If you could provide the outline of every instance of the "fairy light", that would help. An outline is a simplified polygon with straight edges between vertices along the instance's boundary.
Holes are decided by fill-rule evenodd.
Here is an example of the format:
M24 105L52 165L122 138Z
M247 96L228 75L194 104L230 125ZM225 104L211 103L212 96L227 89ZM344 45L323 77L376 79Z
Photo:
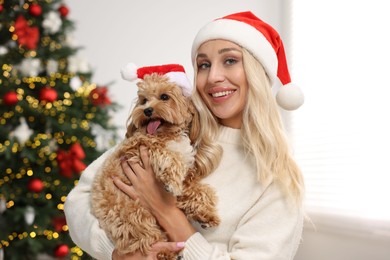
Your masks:
M52 161L56 159L57 158L57 154L55 153L51 153L49 156L49 160ZM54 161L53 164L54 166ZM50 170L51 172L51 167Z
M33 176L34 173L33 170L29 169L28 171L27 169L27 176Z
M17 41L18 39L17 35L15 34L13 34L11 38L13 41ZM13 30L12 31L14 31L14 27L12 26L10 27L10 31L11 33L11 27Z
M53 106L51 102L47 102L49 103L46 103L45 108L46 110L50 110L52 107Z
M33 90L34 88L35 90L35 84L30 82L28 86L29 88Z
M93 119L95 116L93 113L87 113L86 115L86 119L89 120Z
M14 201L11 200L7 202L6 205L7 209L8 209L12 208L15 204L14 205Z
M62 210L64 209L64 204L60 203L57 205L57 209Z
M26 53L25 56L26 58L31 57L33 58L36 57L37 53L36 51L30 51Z
M9 28L9 32L13 33L15 30L15 28L12 24Z
M46 229L42 231L38 230L35 231L18 233L14 232L13 232L7 236L8 240L1 240L0 243L0 248L7 247L9 247L11 243L12 242L16 239L22 240L28 238L35 239L39 237L44 237L48 240L55 240L60 238L60 234L55 231ZM73 249L75 253L79 256L83 255L82 254L78 253L77 249ZM37 229L37 226L34 226L35 229ZM80 247L78 250L82 251L81 250Z
M10 73L11 69L12 71L12 66L11 66L7 64L3 64L2 67L3 72L3 76L7 78L10 77L11 74Z
M69 99L65 99L63 102L63 104L67 106L70 106L74 103Z
M24 109L20 106L19 105L15 106L15 108L16 112L21 113L23 113Z
M70 249L72 253L76 254L76 255L81 257L82 255L83 257L83 252L80 247L74 246L76 247L73 247ZM77 260L81 258L79 258L75 256L74 256L75 258L72 257L71 260Z

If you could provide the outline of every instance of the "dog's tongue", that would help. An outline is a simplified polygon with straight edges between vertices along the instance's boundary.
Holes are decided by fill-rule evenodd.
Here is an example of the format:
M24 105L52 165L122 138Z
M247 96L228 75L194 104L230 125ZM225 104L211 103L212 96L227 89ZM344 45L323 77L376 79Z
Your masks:
M160 120L152 120L154 121L150 121L147 126L147 133L153 135L157 132L158 127L160 126L161 122Z

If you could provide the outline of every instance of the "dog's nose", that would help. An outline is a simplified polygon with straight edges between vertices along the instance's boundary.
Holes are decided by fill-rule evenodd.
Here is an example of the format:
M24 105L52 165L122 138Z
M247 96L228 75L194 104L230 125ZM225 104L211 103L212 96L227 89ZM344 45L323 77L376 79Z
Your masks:
M150 117L151 117L153 112L153 108L151 107L147 107L149 108L144 109L144 112L145 116Z

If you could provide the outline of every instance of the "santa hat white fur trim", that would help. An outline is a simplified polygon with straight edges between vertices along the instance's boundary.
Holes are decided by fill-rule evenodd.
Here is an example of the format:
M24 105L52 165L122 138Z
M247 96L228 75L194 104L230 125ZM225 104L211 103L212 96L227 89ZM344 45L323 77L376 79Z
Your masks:
M192 86L187 76L184 72L169 72L165 74L170 80L170 81L175 83L181 87L184 96L191 96L192 92Z

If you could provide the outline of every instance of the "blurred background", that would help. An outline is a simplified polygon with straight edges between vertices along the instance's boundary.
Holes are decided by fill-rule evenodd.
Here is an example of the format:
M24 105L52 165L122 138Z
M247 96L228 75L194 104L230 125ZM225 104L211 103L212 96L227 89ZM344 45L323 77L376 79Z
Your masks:
M390 21L384 1L378 0L325 0L264 0L250 1L220 0L208 1L204 0L190 1L118 0L110 2L99 0L64 0L69 12L68 17L75 22L75 29L72 34L73 44L83 47L77 54L78 59L87 61L92 74L92 81L108 87L108 98L120 106L115 112L110 111L110 122L116 126L116 132L120 139L124 137L126 120L136 95L136 86L121 79L120 68L129 62L142 66L169 63L182 63L191 79L193 75L190 54L192 41L198 29L210 20L235 12L250 10L262 19L270 24L281 34L286 50L293 82L300 85L305 94L305 103L298 111L290 112L282 111L289 137L293 147L295 156L304 173L307 192L305 205L308 215L305 225L303 240L294 260L390 260L390 168L389 164L390 130L389 122L390 102L390 85L388 80L390 55L390 34L387 27Z

